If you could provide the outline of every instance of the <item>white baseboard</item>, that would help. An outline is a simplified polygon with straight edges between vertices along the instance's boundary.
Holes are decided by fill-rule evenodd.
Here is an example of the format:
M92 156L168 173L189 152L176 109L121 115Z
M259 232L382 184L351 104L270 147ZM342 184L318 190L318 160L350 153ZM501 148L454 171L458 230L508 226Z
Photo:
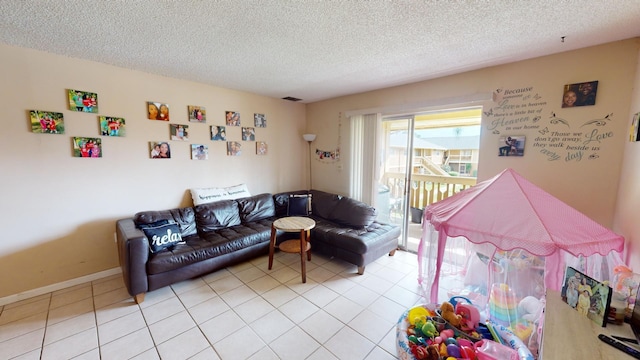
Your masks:
M0 298L0 306L1 306L48 293L66 288L88 282L96 280L121 273L121 268L119 267L92 274L69 280L54 284L49 285L35 289L30 290L20 293Z

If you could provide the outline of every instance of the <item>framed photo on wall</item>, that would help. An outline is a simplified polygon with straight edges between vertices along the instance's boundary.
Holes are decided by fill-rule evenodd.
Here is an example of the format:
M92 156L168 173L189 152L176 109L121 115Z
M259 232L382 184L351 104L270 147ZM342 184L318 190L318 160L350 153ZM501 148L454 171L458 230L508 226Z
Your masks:
M124 118L111 117L105 116L99 116L99 122L102 136L110 136L123 137L126 135L125 122Z
M631 124L629 137L629 141L633 142L640 141L640 112L633 115Z
M256 127L265 128L267 125L266 115L264 114L254 113L254 126Z
M268 145L266 142L262 141L257 141L256 144L256 154L259 155L267 155L268 151Z
M510 136L501 136L499 139L499 156L524 156L525 136L521 135L512 135Z
M242 140L245 141L255 141L255 128L251 127L242 127Z
M98 113L98 95L95 93L80 90L68 89L69 110L83 112L94 113Z
M62 113L46 111L34 110L29 111L30 116L30 120L31 128L33 133L54 134L64 134L65 129L64 122L64 118Z
M164 103L154 102L147 102L147 107L148 119L153 120L169 121L169 105Z
M208 158L208 146L207 146L203 144L191 144L191 148L192 158L194 160L207 160Z
M241 125L240 114L239 112L231 111L226 111L225 113L225 117L226 125L229 126L239 126Z
M185 141L189 141L188 134L189 127L188 125L176 124L170 124L170 134L171 140Z
M227 155L232 156L237 156L241 155L241 148L242 146L240 142L232 141L228 141L227 144Z
M211 126L211 140L216 141L226 141L226 127L224 126Z
M189 121L192 122L206 123L206 111L205 107L200 106L188 105L188 109Z
M591 81L582 83L568 84L564 86L562 104L562 108L595 105L598 85L598 81Z
M171 158L171 152L169 142L161 141L156 142L154 141L149 142L150 152L150 157L153 159L166 159Z
M76 157L93 158L97 158L102 157L102 149L101 138L77 137L72 137L73 151L73 156Z

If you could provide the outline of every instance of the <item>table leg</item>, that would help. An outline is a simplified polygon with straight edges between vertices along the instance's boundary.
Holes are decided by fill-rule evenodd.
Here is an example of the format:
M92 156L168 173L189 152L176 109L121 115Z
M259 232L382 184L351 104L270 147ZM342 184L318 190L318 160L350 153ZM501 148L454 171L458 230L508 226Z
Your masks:
M306 233L306 242L309 242L310 240L310 230L307 230ZM310 261L311 261L311 253L310 248L308 252L307 250L307 260Z
M274 226L272 225L271 229L271 233L269 249L269 258L268 269L271 270L272 268L274 252L276 239L276 230Z
M300 252L301 262L302 282L306 284L306 263L305 259L306 257L305 255L307 246L306 239L306 231L301 229L300 234Z

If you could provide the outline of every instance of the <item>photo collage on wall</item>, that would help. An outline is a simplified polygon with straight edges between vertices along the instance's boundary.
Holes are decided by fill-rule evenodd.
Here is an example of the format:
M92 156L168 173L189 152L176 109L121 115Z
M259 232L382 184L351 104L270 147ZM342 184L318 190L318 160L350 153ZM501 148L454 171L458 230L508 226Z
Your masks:
M257 128L267 128L267 116L262 113L254 113L254 127L241 127L240 112L226 110L220 125L213 124L208 127L211 141L222 141L226 143L225 149L227 156L240 156L242 152L242 141L256 141L256 155L267 155L268 146L266 141L257 141ZM193 129L187 123L169 123L169 131L167 140L156 139L148 142L149 159L171 159L171 144L166 140L188 142ZM44 134L66 134L65 121L63 112L40 110L28 110L28 117L32 133ZM67 107L69 111L95 114L99 113L99 98L97 93L85 90L65 89L67 100ZM99 158L103 157L103 141L101 137L81 136L72 136L71 143L72 157ZM105 137L125 137L127 133L127 121L122 117L106 115L97 115L97 135ZM146 106L147 119L168 122L173 118L170 114L169 104L165 102L147 101ZM186 105L187 113L184 120L193 123L207 123L207 112L205 106L193 105ZM191 160L209 160L209 144L189 144ZM239 127L240 133L237 138L228 139L227 130L228 126Z

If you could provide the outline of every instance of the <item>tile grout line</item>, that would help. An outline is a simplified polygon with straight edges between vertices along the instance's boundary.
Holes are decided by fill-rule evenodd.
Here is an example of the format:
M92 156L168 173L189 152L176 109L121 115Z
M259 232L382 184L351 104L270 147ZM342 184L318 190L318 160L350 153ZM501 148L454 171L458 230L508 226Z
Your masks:
M51 306L53 293L51 293L53 292L49 293L49 303L47 307L47 315L45 321L41 344L40 349L40 354L39 358L42 359L44 351L45 344L44 344L46 337L49 319L50 309Z

